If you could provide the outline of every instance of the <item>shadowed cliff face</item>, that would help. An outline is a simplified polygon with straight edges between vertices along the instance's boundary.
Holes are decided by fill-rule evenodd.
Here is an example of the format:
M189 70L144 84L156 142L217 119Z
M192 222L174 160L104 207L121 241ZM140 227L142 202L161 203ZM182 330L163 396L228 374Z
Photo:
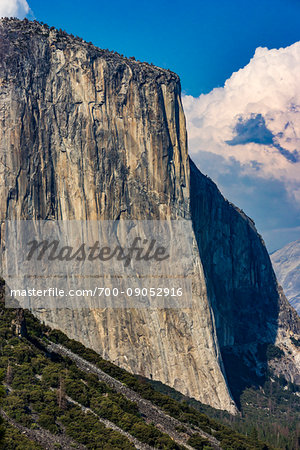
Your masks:
M253 221L223 197L214 183L202 174L191 161L191 210L194 229L207 284L207 289L214 315L218 339L230 388L237 398L244 387L260 383L265 375L267 364L267 344L278 344L286 353L284 363L269 363L278 375L283 374L290 381L300 383L299 356L296 349L291 343L290 336L299 335L300 328L297 313L291 308L277 283L265 245L255 228Z
M266 249L254 226L253 222L222 197L215 184L199 172L195 165L191 162L191 206L193 221L201 258L203 262L209 295L215 314L215 320L220 347L249 345L258 341L272 342L276 336L279 307L277 300L278 296L276 279L272 269Z
M193 257L192 307L178 310L117 309L67 310L35 312L41 319L94 349L104 357L131 371L163 382L213 407L236 411L225 378L220 347L226 360L226 351L241 354L251 368L259 373L260 363L253 357L256 340L273 343L278 337L279 296L267 253L250 220L225 201L214 185L190 164L187 153L185 120L181 104L179 79L175 74L147 64L124 58L38 24L5 19L0 22L0 206L1 221L12 218L97 220L106 219L193 219L195 246ZM286 319L281 322L287 341L291 329Z

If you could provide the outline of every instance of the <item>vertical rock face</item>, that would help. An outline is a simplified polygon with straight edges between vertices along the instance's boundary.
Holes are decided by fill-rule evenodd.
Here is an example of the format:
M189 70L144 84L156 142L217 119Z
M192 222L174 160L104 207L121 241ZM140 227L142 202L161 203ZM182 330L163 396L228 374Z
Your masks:
M179 79L175 74L95 47L56 30L31 22L4 19L0 24L0 219L80 219L193 219L195 248L192 304L190 308L175 310L62 310L39 313L43 320L94 349L104 357L129 370L161 381L212 406L234 412L235 408L226 380L220 348L225 358L225 350L233 348L243 356L256 353L253 344L256 338L266 342L274 342L277 336L279 304L276 282L266 251L250 220L228 204L214 186L188 161L185 120L181 104ZM250 364L256 369L260 364L253 357Z
M257 233L253 222L234 206L224 199L213 182L201 174L191 162L191 206L195 232L199 246L200 256L203 263L209 295L214 311L219 343L221 347L240 346L258 342L272 342L276 336L278 315L279 311L277 285L276 279L271 266L265 246Z
M144 63L126 59L37 24L4 20L0 27L1 45L0 66L1 88L0 104L1 166L1 218L68 219L163 219L190 218L189 195L189 162L187 152L185 120L181 104L179 79L175 74ZM233 412L235 408L222 371L220 354L200 258L196 254L193 283L193 308L176 310L129 310L123 309L50 311L43 314L42 319L99 352L102 356L133 372L152 377L202 401Z
M1 210L16 217L85 219L104 218L115 219L126 216L150 218L171 214L171 210L187 209L189 175L186 142L185 121L181 105L179 80L176 75L151 66L124 59L117 55L99 50L94 47L42 27L11 22L2 22L1 33L1 167L7 195L1 198ZM17 166L18 172L13 171Z

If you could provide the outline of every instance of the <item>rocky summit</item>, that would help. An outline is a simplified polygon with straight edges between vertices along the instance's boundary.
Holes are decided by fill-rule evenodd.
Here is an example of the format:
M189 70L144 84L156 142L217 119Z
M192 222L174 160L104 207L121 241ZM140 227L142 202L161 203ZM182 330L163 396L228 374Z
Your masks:
M36 22L2 19L0 25L0 203L2 246L5 220L10 219L59 220L192 219L195 247L192 282L192 306L180 309L106 309L33 311L41 320L96 351L102 357L131 372L160 381L187 395L219 409L235 413L239 393L243 387L263 378L268 364L291 382L300 382L300 363L296 345L300 331L299 318L278 287L268 254L252 220L223 197L213 182L199 171L188 157L185 118L181 102L180 82L177 74L94 46L64 32ZM270 348L277 349L284 363L267 362Z

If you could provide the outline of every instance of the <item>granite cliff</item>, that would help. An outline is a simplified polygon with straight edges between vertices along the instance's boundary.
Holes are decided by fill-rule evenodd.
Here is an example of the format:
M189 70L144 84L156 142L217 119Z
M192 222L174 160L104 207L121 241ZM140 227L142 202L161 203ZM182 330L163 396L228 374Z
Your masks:
M300 316L300 244L300 240L295 241L287 244L282 248L271 254L271 259L278 281L282 286L287 297L291 305L295 308Z
M184 112L181 104L179 79L174 73L104 50L52 28L33 22L4 19L0 22L0 207L2 230L6 219L98 219L193 219L195 245L192 307L178 310L116 310L108 309L48 311L34 311L42 320L97 351L101 356L130 371L165 383L188 395L217 408L236 412L229 385L233 387L232 358L238 358L251 374L260 377L266 365L266 345L273 344L280 346L289 362L285 375L295 382L299 376L296 351L289 338L299 335L299 320L278 290L277 284L266 249L251 220L224 199L214 184L200 173L188 158Z

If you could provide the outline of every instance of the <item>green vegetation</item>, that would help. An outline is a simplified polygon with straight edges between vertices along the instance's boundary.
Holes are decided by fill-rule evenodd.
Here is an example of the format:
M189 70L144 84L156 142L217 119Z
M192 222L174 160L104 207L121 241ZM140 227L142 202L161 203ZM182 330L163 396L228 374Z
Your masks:
M35 442L29 439L23 434L15 428L5 423L5 438L3 442L0 446L1 449L10 450L44 450L41 446Z
M241 416L233 416L223 411L216 410L193 399L187 398L178 392L166 386L159 382L149 381L154 388L181 402L186 402L195 409L212 417L240 433L247 436L253 440L254 436L259 440L267 442L272 447L293 450L299 448L299 431L300 415L299 386L292 383L287 383L283 377L279 378L270 373L268 379L261 387L251 387L244 389L241 398ZM226 433L224 433L222 444L226 445Z
M133 444L123 435L106 427L98 418L108 419L120 428L134 436L142 442L157 448L180 450L181 446L177 445L171 438L151 424L147 424L139 412L136 404L130 401L122 395L113 391L108 385L99 381L96 376L82 371L68 358L50 356L36 339L37 335L46 330L30 313L26 313L28 337L21 338L13 336L11 326L16 311L1 308L0 321L0 333L2 337L0 343L0 365L7 388L2 407L9 417L21 425L33 429L40 427L46 429L56 435L65 434L90 449L129 449L134 448ZM89 408L90 412L84 412L80 406L69 401L69 397L84 407ZM12 440L11 434L6 436L5 449Z
M211 449L209 442L197 433L197 427L220 440L223 449L228 450L238 449L242 450L279 448L292 449L296 448L296 425L299 409L298 398L296 394L297 387L280 379L270 381L261 389L252 388L246 389L241 397L242 417L234 417L225 412L221 412L186 397L161 383L154 382L131 374L100 357L97 353L70 339L60 331L50 329L42 324L28 312L25 312L28 336L20 338L13 335L11 325L17 312L3 308L0 312L0 364L6 384L9 388L4 399L3 408L10 417L26 427L33 429L37 427L45 428L55 435L65 434L90 449L104 448L129 449L134 447L125 436L104 426L98 418L108 419L120 428L134 436L141 441L157 448L170 449L181 449L169 436L163 433L153 425L147 424L140 414L136 405L104 383L99 381L97 376L80 370L71 359L46 352L42 342L50 340L63 345L137 392L143 397L180 421L182 425L177 427L177 431L184 433L187 426L195 429L195 434L189 438L189 444L195 448ZM12 433L19 433L11 427L6 437L6 448L19 448L7 446L12 439ZM40 448L29 441L22 448ZM278 354L277 350L270 349L271 354ZM70 402L69 397L81 405ZM268 445L261 441L268 441ZM84 407L89 409L84 412Z
M0 417L0 449L3 444L4 440L5 432L4 422L1 416ZM5 396L5 390L3 385L0 385L0 405L2 408L3 399ZM3 382L4 378L4 370L0 370L0 382Z
M244 433L250 434L252 429L256 430L258 438L268 441L276 448L283 448L292 449L296 448L299 443L300 404L297 391L299 387L291 383L287 383L283 377L278 378L271 374L270 377L260 388L247 388L243 393L241 397L242 411L242 418L234 426Z
M16 365L19 353L19 346L24 347L24 341L20 339L19 344L10 345L10 339L4 349L5 357L1 359L1 366L7 360L14 369L9 387L13 390L4 398L3 408L10 417L23 426L34 429L39 426L48 430L55 435L63 432L62 425L67 435L91 449L102 448L130 449L134 447L126 438L118 433L106 428L95 416L82 412L80 407L65 403L65 405L59 403L60 385L60 374L64 375L73 381L71 373L78 369L73 367L71 372L63 362L58 363L49 361L46 356L43 356L28 343L28 354L31 354L31 364L25 362ZM41 369L40 373L36 372L37 366Z
M31 363L24 362L17 366L13 364L18 360L19 348L25 345L21 339L18 344L5 346L5 354L14 369L10 385L13 390L5 399L3 407L11 418L24 426L33 428L37 424L55 434L61 433L60 423L64 426L68 435L89 448L119 448L125 449L135 448L119 433L108 430L92 413L84 414L79 406L66 403L66 396L70 396L83 406L88 407L100 417L108 419L143 442L158 448L175 449L179 448L171 439L153 426L146 423L140 416L136 405L120 394L115 393L107 386L96 378L79 370L73 362L63 360L58 362L49 360L40 354L35 354L32 347L28 349L27 357L31 352ZM64 387L62 388L62 376L64 381Z
M195 434L189 438L188 443L191 446L196 449L202 450L202 449L206 450L212 448L209 446L207 446L207 440L202 438L199 434Z
M235 449L265 449L272 448L257 440L254 442L252 437L245 436L226 425L209 417L195 408L189 405L184 396L180 402L154 389L147 380L133 375L118 367L108 361L104 360L94 351L85 347L80 343L70 339L63 333L57 330L51 330L47 334L50 340L56 343L60 343L85 359L98 367L105 372L123 383L140 394L144 398L149 400L170 415L181 421L184 424L198 427L209 434L213 434L221 443L222 448L230 450ZM198 445L205 445L208 447L208 441L201 443L199 437L193 437L191 442L198 440L195 448L205 448ZM215 411L212 408L206 407L207 410ZM201 405L200 403L195 401L195 403Z
M300 340L295 338L291 336L290 339L293 345L297 347L300 347Z
M269 344L267 347L267 353L266 351L267 360L269 361L274 359L281 358L283 355L284 357L284 352L278 347L272 344Z

